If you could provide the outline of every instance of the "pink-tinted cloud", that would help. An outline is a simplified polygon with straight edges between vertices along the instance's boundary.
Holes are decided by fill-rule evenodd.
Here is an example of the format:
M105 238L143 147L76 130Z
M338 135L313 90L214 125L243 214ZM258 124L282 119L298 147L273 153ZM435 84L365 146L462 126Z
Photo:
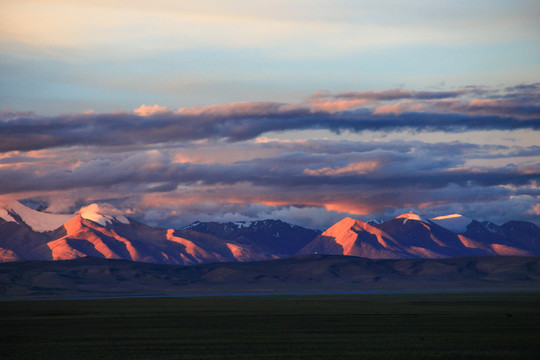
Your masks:
M446 99L454 99L470 93L478 93L480 90L434 91L411 91L403 89L393 89L382 91L368 91L339 93L334 95L327 92L319 92L310 97L307 101L315 110L321 110L331 112L350 110L367 105L375 106L374 114L399 113L406 111L417 111L425 109L421 104L426 101ZM395 103L396 101L401 103Z
M192 108L181 108L176 111L176 114L188 116L205 117L235 117L264 116L280 114L306 110L306 108L300 105L269 102L239 102L237 103L233 103L216 105L212 105Z
M153 105L147 105L143 104L132 112L140 116L149 116L163 114L169 113L170 111L167 107L158 105L157 104Z
M366 99L353 99L349 100L319 100L310 102L311 108L314 111L323 111L331 113L336 112L353 109L372 103L373 101Z
M537 205L532 206L530 210L529 209L529 213L536 215L540 215L540 204L535 204Z
M411 100L408 100L394 104L381 105L374 108L373 114L377 115L392 114L399 114L407 112L422 112L427 110L426 104L420 102L416 102Z
M402 89L397 89L381 91L373 91L338 93L334 95L327 92L318 92L308 100L312 108L332 112L351 110L363 106L371 106L373 114L398 114L410 112L456 113L474 115L497 115L514 116L522 118L532 118L540 116L540 85L532 84L506 88L505 92L478 88L468 88L452 91L410 91Z
M372 171L378 167L379 163L375 161L366 161L362 162L356 162L348 164L345 166L333 168L334 167L326 167L315 169L305 169L303 174L315 176L319 176L323 175L328 176L351 175L356 174L364 174Z
M101 154L99 159L90 157L81 162L76 156L59 159L54 164L35 163L23 168L0 169L0 189L11 194L47 196L53 193L68 194L85 203L103 199L123 204L122 208L135 209L133 214L143 214L147 209L167 208L184 214L191 209L200 213L202 204L214 204L209 211L219 215L219 206L230 210L249 207L252 211L256 205L266 208L303 207L326 209L330 211L360 215L383 212L390 207L395 208L415 207L425 209L457 202L488 201L525 195L534 196L539 191L530 184L540 179L540 168L533 166L509 166L497 168L467 168L463 160L472 155L491 154L493 150L503 151L493 146L480 147L467 144L381 143L364 144L353 142L303 142L286 142L285 153L232 162L175 162L175 153L168 148L105 155ZM238 152L247 152L270 144L253 142L238 148ZM450 160L446 158L448 151L454 155ZM223 143L224 147L240 145Z

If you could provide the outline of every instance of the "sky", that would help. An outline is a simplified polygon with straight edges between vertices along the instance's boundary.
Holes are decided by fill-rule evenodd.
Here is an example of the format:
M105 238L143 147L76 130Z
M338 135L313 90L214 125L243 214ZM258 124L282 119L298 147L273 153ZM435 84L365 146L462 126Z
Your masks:
M274 218L309 227L325 228L347 216L363 220L374 218L388 219L410 210L428 217L455 213L500 224L513 219L540 223L540 7L539 1L370 1L366 0L210 1L154 1L0 0L0 199L34 200L47 203L51 212L71 212L95 202L106 211L120 212L153 226L179 227L195 221L236 221Z

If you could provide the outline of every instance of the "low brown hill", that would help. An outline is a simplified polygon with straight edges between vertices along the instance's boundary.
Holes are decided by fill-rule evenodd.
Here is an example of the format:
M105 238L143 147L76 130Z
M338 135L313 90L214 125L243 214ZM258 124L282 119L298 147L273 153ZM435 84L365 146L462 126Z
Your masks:
M306 292L421 291L522 290L540 291L540 257L461 257L441 259L403 259L377 260L348 256L307 255L283 259L252 262L233 262L183 266L155 264L97 258L84 258L62 261L35 261L4 263L0 265L0 299L88 297L103 296L169 296L207 294L236 294Z

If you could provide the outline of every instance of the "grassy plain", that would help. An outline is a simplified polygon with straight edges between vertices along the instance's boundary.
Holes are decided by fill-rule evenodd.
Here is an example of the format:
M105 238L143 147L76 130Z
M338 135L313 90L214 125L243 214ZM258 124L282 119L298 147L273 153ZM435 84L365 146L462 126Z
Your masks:
M176 298L148 298L18 301L0 301L0 342L2 359L530 359L536 359L540 353L540 293L468 293L352 294L239 296Z

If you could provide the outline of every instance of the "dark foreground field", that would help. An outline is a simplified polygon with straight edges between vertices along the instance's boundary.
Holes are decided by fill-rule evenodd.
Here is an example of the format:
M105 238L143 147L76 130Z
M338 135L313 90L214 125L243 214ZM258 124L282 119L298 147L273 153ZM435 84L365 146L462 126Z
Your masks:
M176 298L147 298L0 302L0 342L2 359L369 359L373 358L390 359L516 359L537 358L540 353L540 293L535 292L509 293L354 294L345 295L239 296Z

